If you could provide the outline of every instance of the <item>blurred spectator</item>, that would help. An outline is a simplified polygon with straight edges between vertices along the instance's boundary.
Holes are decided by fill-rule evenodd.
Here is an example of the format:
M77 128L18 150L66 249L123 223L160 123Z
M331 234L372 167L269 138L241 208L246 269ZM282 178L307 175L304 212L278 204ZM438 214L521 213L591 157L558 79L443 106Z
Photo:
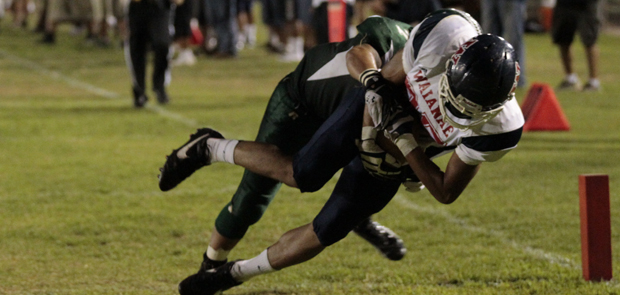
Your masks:
M132 86L134 101L134 106L138 108L144 107L148 99L146 92L146 87L145 83L147 52L150 47L154 54L153 62L154 62L152 81L152 86L155 93L160 104L165 104L169 102L169 98L166 92L166 86L170 83L169 54L169 48L171 44L171 39L169 27L171 10L171 3L167 0L158 1L144 0L132 0L129 5L127 17L128 23L128 33L129 37L126 43L125 52L126 61L132 77Z
M517 87L522 87L526 85L526 64L525 55L524 32L526 20L526 8L527 10L526 0L481 0L481 25L484 32L501 36L513 46L517 55L520 66L521 74Z
M48 5L45 18L45 30L44 35L40 42L47 44L54 44L56 40L56 30L58 25L64 22L82 23L87 25L88 37L93 36L93 30L94 26L93 19L93 8L90 0L48 0Z
M414 25L422 21L426 15L438 9L442 8L441 2L438 0L375 0L373 8L377 13L383 16L403 22Z
M311 7L309 4L308 0L284 0L284 23L282 41L284 44L284 52L280 58L280 61L287 62L300 62L304 55L304 23L309 24L311 17Z
M564 79L558 87L559 90L581 90L581 83L573 68L573 57L571 48L574 38L575 32L579 32L581 41L585 49L587 59L589 79L582 91L596 91L600 90L600 82L597 75L598 59L598 50L597 41L600 29L600 22L598 18L598 0L557 0L553 13L552 24L552 34L553 42L559 46L561 59L565 75Z
M109 47L111 41L110 36L111 32L110 31L112 27L117 27L117 33L122 41L126 36L126 31L124 19L125 19L125 10L130 0L91 0L91 4L93 8L93 30L95 35L90 39L97 45L103 47Z
M40 0L38 4L39 4L39 15L38 15L36 27L35 26L34 32L39 33L44 33L45 31L45 26L49 4L49 0Z
M126 40L128 37L128 32L126 18L127 13L127 9L130 0L106 0L111 2L111 8L110 10L112 14L115 25L116 33L120 40ZM103 34L109 35L110 33L108 28ZM121 46L123 43L121 41Z
M300 61L304 54L304 23L309 23L310 15L310 8L308 0L263 0L263 22L269 27L269 34L267 46L270 51L280 54L280 61L287 62L295 62Z
M271 52L278 53L284 53L284 47L285 38L284 29L284 13L285 9L284 0L262 0L262 17L263 23L268 27L268 38L266 46Z
M254 0L237 0L238 9L237 18L237 22L239 30L237 45L238 50L242 49L246 46L250 47L254 47L256 44L256 36L257 30L252 11L254 2Z
M196 0L196 4L194 12L194 16L198 23L203 39L202 43L200 46L201 52L208 54L213 54L217 49L217 40L211 23L207 19L206 0Z
M34 4L27 0L13 0L11 1L7 1L7 4L9 4L9 10L13 16L13 26L26 29L28 25L29 5ZM5 6L4 2L0 2L0 6L3 10L2 13L4 13Z
M176 57L172 62L172 66L180 66L184 65L191 66L196 63L196 58L191 47L192 34L191 23L193 14L194 4L194 0L186 0L181 4L176 6L174 12L174 33L175 51L178 52Z
M217 48L215 52L216 57L221 58L229 58L237 56L237 46L236 48L238 30L236 21L237 9L237 2L230 0L201 0L204 1L207 23L213 27L215 35L217 39Z

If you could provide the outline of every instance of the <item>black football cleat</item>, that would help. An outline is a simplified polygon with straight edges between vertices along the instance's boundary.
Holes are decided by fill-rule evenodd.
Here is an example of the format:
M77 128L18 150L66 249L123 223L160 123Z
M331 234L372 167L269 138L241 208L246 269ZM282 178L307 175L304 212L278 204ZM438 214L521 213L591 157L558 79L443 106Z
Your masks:
M406 248L401 238L390 229L369 218L361 222L353 231L358 235L373 245L377 249L379 250L382 255L391 260L397 261L402 259L406 253Z
M214 269L223 265L227 263L227 260L220 261L212 260L207 257L206 253L204 253L203 256L203 261L201 264L200 270L205 270Z
M164 104L168 104L170 100L168 95L165 90L161 89L163 90L155 90L156 95L158 103L163 105Z
M142 96L135 97L134 100L134 107L137 108L143 108L146 104L148 100L148 97L145 95L140 95Z
M178 287L180 295L210 295L219 294L224 291L241 284L241 282L237 282L231 275L231 270L235 262L231 261L214 269L204 269L203 267L195 274L188 277L181 282Z
M146 104L148 100L148 98L142 91L135 89L137 88L132 88L132 89L134 100L133 100L135 109L136 108L143 108Z
M212 138L224 138L219 132L208 128L197 129L197 132L191 135L189 141L184 144L169 155L164 165L160 170L161 174L158 176L159 180L159 186L162 191L166 191L171 190L197 170L204 166L211 165L210 154L211 152L207 145L207 139Z

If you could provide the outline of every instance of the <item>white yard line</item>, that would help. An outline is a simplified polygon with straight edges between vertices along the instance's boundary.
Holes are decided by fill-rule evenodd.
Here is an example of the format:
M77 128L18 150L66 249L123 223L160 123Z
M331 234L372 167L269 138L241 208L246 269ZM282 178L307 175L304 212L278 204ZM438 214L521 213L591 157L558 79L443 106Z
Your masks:
M580 264L560 255L554 253L550 253L543 250L520 244L517 242L506 237L505 234L500 231L487 229L482 227L469 225L466 220L455 217L446 211L437 209L427 206L421 206L413 202L406 197L399 193L393 199L405 208L437 216L441 216L449 222L455 224L468 231L476 233L482 233L498 239L504 244L539 259L545 260L553 264L556 264L567 268L580 270L581 268Z
M0 58L6 59L19 65L32 70L40 75L49 77L65 83L73 88L80 89L92 94L109 99L125 99L118 93L104 89L80 80L66 76L59 72L48 69L38 63L15 55L0 49ZM183 116L177 113L169 111L164 108L157 105L153 105L149 104L144 108L161 116L183 124L187 126L196 128L200 126L197 121ZM126 99L129 107L131 103L131 99Z

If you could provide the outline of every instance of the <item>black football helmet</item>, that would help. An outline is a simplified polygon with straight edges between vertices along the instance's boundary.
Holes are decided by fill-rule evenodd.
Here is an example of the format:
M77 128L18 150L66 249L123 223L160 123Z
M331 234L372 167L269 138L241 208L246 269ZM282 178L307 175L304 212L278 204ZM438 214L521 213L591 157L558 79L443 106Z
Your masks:
M486 122L496 116L503 108L505 103L514 97L514 93L520 74L520 69L513 46L499 36L487 34L477 36L462 44L447 62L446 71L442 76L440 82L440 109L445 121L451 125L460 129L467 129Z

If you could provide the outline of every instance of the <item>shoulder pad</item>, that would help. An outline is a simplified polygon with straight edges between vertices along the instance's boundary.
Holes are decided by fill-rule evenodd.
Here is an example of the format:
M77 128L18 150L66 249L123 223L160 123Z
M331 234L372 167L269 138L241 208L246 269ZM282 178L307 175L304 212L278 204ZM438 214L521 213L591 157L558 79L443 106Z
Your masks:
M364 37L362 42L371 45L383 57L386 53L391 51L396 52L404 47L405 44L413 27L408 24L398 21L383 17L375 16L369 17L357 26L358 34Z

